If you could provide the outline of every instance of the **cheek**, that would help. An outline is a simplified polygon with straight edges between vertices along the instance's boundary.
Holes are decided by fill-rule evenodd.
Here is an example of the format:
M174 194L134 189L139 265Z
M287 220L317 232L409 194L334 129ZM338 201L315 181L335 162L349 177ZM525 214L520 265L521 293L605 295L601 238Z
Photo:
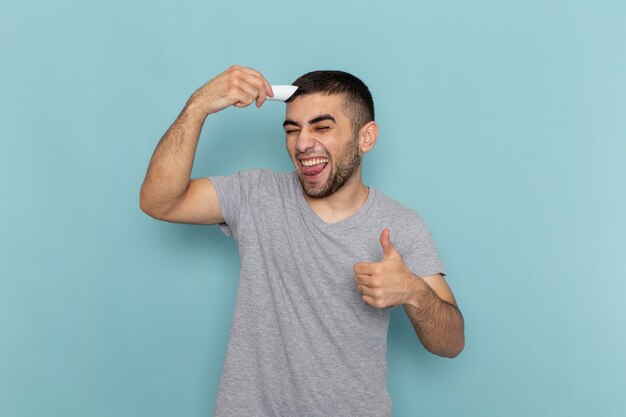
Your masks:
M324 143L322 143L320 147L322 148L326 155L327 155L332 159L330 160L334 159L339 155L341 155L341 149L337 146L336 141L336 139L330 138L329 139L329 140Z
M285 147L288 153L291 155L293 154L294 147L293 142L288 138L286 138L285 141Z
M295 142L291 140L287 139L285 145L286 150L291 160L292 159L295 163L295 156L296 152L295 147Z

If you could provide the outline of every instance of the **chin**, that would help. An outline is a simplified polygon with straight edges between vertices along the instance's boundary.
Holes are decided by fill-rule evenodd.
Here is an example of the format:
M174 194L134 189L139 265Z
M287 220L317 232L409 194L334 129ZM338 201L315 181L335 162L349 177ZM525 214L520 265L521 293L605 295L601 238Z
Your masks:
M305 194L309 197L315 199L320 199L325 198L333 194L339 190L345 183L339 183L336 181L332 181L332 178L326 178L326 180L322 182L317 182L314 184L305 181L300 177L299 177L303 189Z
M300 177L300 180L303 190L307 196L314 198L321 198L323 195L325 187L323 186L326 184L319 184L311 185L313 184L307 182Z
M302 188L304 192L308 197L315 198L321 198L325 197L327 186L327 180L323 182L318 182L312 183L304 179L302 173L298 175Z
M314 199L320 199L328 196L327 194L323 192L325 190L316 189L312 189L305 187L304 186L304 191L307 196Z

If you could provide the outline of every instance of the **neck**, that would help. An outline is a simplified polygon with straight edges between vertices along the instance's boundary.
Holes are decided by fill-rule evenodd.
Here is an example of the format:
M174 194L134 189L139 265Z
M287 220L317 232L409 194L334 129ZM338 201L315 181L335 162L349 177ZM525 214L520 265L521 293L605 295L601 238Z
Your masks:
M369 195L369 189L362 181L359 169L338 191L324 198L314 198L304 195L306 201L310 208L326 223L336 223L355 214L365 203Z

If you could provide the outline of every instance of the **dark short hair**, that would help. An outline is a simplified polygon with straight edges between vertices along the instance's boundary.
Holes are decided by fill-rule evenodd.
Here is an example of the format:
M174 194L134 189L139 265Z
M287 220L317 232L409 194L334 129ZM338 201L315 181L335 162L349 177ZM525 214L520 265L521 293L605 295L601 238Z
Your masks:
M333 70L318 70L303 75L296 79L292 84L298 87L297 91L286 101L289 102L301 95L305 95L319 93L330 95L343 95L346 114L351 120L354 131L358 131L364 124L370 121L374 121L374 105L371 93L366 85L358 78L353 75L346 72Z

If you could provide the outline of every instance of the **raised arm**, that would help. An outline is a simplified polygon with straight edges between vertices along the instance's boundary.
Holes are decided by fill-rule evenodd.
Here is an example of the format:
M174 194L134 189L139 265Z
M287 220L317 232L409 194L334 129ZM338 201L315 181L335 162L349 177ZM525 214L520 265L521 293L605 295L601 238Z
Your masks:
M140 193L140 208L147 214L159 220L182 223L211 224L222 223L223 219L216 192L211 182L206 178L190 179L197 145L202 128L208 116L231 106L242 108L256 101L256 106L260 107L268 96L273 96L270 84L259 72L246 67L232 66L194 92L187 102L183 110L161 139L152 156Z

